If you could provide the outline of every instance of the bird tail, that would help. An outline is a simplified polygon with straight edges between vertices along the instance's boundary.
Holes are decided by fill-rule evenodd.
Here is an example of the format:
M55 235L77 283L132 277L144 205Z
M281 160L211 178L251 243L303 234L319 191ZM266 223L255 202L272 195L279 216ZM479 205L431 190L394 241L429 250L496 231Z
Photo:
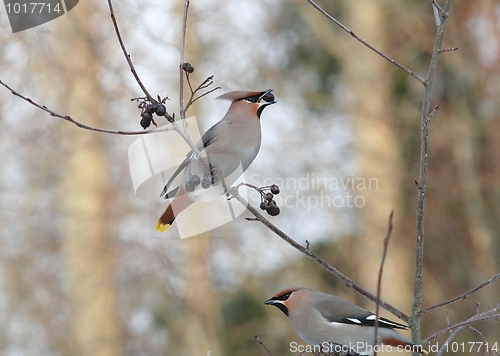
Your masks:
M160 232L162 232L166 231L170 228L173 223L175 219L175 216L173 211L172 204L170 204L162 215L157 221L155 229Z
M404 341L393 337L388 337L390 338L384 338L382 341L383 344L392 346L396 347L401 346L405 348L403 349L413 352L417 352L421 354L426 355L428 354L428 351L424 350L422 346L414 344L413 343Z
M174 221L177 215L187 208L187 207L193 203L186 192L182 188L162 215L157 222L156 227L155 227L157 231L162 232L166 231L170 228Z

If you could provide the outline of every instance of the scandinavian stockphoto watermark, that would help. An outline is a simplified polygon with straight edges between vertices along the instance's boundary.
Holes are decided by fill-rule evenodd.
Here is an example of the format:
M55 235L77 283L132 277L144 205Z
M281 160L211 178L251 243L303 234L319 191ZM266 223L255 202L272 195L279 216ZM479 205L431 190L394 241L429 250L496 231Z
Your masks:
M366 199L363 193L369 190L379 190L379 179L374 177L367 178L357 176L353 173L347 176L337 177L330 177L318 176L314 173L307 172L304 176L299 177L277 178L264 177L259 174L252 174L250 177L250 183L257 186L265 186L273 184L277 184L284 193L275 197L276 202L278 206L290 208L301 208L310 211L316 208L363 208L366 203Z
M315 208L363 208L366 202L363 192L370 190L379 190L379 183L377 178L369 178L359 177L354 174L344 177L320 177L313 173L308 173L304 176L297 178L271 178L256 174L245 176L241 168L230 176L226 178L233 186L245 182L260 187L277 185L283 193L273 196L278 207L295 208L304 208L309 211ZM162 201L165 209L170 202L160 197L160 193L167 182L177 169L190 149L188 145L177 132L170 130L166 131L165 126L156 129L153 133L139 137L130 146L128 152L129 165L134 191L137 197L150 201ZM181 239L207 232L232 221L245 211L245 207L235 200L228 200L224 194L215 194L212 201L198 201L176 216L175 230L179 232ZM193 142L199 142L201 138L201 133L195 117L189 117L187 121L188 132ZM244 199L252 201L260 201L260 195L253 191L249 194L257 194L248 199L249 191L245 188L238 191ZM172 184L169 190L173 189L180 184L182 172Z
M369 178L359 177L354 174L344 177L320 177L313 173L308 173L304 176L297 178L271 178L256 174L245 177L244 173L241 168L235 172L229 180L235 185L241 182L245 182L259 187L270 186L276 184L283 193L274 196L277 206L289 208L304 208L309 211L315 208L363 208L366 202L363 192L369 190L379 190L379 183L377 178ZM136 196L144 200L164 202L164 208L168 206L169 202L160 197L160 193L167 182L182 162L190 148L178 133L172 130L166 131L165 126L157 128L155 133L142 136L134 141L129 147L128 154L131 178ZM181 238L185 238L207 232L232 221L244 212L245 208L238 202L234 200L228 200L224 194L216 195L213 200L204 202L198 201L176 216L176 229L179 233ZM192 141L197 143L201 138L201 133L195 117L189 117L187 121L188 132ZM249 200L247 196L249 192L246 188L238 190L244 199ZM170 188L172 189L179 185L182 174L181 172ZM250 197L250 201L260 201L260 195Z
M78 4L79 0L45 0L41 1L27 0L4 0L6 10L13 33L19 32L28 29L32 28L53 20L63 15L71 10Z
M168 126L158 127L155 133L142 136L134 141L129 147L128 154L130 173L135 194L141 199L151 201L160 201L164 203L164 210L170 202L159 196L163 188L190 150L189 146L178 133L172 130L168 131L163 130ZM181 238L191 237L217 228L235 219L245 211L245 207L235 200L228 200L226 196L222 194L215 196L213 200L204 202L197 201L177 216L174 225ZM195 117L186 118L189 135L192 141L197 143L201 138L201 133ZM245 181L243 169L238 169L229 180L235 184ZM179 185L182 172L173 183L171 189ZM243 198L248 199L245 189L241 189L240 193ZM158 218L162 212L162 211L158 211Z

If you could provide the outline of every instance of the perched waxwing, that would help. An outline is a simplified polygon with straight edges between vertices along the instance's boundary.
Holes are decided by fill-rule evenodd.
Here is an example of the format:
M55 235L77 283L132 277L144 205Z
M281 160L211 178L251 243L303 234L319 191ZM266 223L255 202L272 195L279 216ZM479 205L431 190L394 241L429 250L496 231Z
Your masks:
M323 293L308 288L298 287L284 290L267 300L265 304L274 305L287 315L292 326L300 337L310 345L321 345L331 351L342 351L346 353L354 352L361 355L370 355L373 351L373 344L375 340L375 330L374 323L376 318L375 314L357 306L350 302L339 297ZM409 329L406 326L379 316L378 321L378 345L387 345L414 352L428 354L422 347L414 344L393 329Z
M184 210L195 201L210 201L225 193L249 166L257 155L261 145L261 132L260 117L265 107L277 103L270 89L262 92L246 91L233 91L220 96L218 98L232 101L226 115L206 132L197 146L202 155L196 158L193 151L189 152L179 167L167 183L160 196L165 196L165 199L174 198L156 224L156 230L161 232L169 229L178 214ZM184 169L180 186L169 191L173 181Z

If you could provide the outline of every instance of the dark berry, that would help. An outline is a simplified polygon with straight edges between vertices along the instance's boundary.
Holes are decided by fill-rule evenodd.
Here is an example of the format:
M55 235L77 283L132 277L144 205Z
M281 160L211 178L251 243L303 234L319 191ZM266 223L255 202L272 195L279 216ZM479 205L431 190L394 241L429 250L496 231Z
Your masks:
M270 202L272 201L274 196L273 195L272 193L266 193L265 195L265 199Z
M150 113L148 114L153 114L157 109L156 105L154 104L148 104L145 108L145 112Z
M280 191L279 187L275 184L274 184L270 186L270 192L275 195L279 194L280 192Z
M183 63L182 65L182 69L188 73L193 73L194 71L194 67L189 63Z
M144 128L142 129L147 129L151 124L151 120L144 117L142 117L141 121L140 119L140 125Z
M270 207L267 209L267 213L272 216L276 216L279 215L280 211L280 208L276 206L272 207Z
M166 106L163 104L159 104L156 108L156 114L159 116L164 116L166 113Z
M201 181L199 176L197 175L192 175L190 179L191 183L195 185L193 186L197 186L199 185Z
M210 186L210 180L206 178L205 178L201 181L201 185L203 189L208 189Z
M279 214L280 213L280 209L279 208L274 200L271 201L270 200L266 209L267 213L272 216L275 216Z
M195 186L189 181L185 183L185 190L188 192L193 192L195 188Z
M260 207L261 210L266 210L268 206L269 205L265 202L261 202Z
M273 102L275 100L275 96L270 92L269 92L265 94L262 98L264 101L269 102Z

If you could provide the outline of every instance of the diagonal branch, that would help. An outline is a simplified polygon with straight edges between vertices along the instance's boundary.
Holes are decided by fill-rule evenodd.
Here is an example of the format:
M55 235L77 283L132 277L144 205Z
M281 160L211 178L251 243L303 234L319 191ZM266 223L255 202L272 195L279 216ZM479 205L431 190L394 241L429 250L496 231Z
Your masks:
M479 313L468 319L464 321L451 325L446 328L439 331L431 335L422 341L423 344L427 344L427 343L443 334L444 334L462 327L470 325L482 321L495 319L500 320L500 302L497 306L483 313Z
M419 315L421 315L431 311L439 308L453 303L457 301L466 299L469 296L486 286L494 282L500 278L500 273L499 273L494 276L488 280L474 288L464 293L463 294L451 299L434 305L423 309L419 312Z
M126 49L119 30L117 22L115 16L112 1L108 0L109 10L110 8L110 13L114 28L123 53L126 59L130 69L134 77L144 93L151 101L155 102L155 100L150 94L145 87L139 77L136 71L130 56Z
M137 82L150 101L157 102L149 93L141 81L136 71L130 56L127 51L121 37L116 20L111 0L108 0L112 21L121 47L131 71L133 74ZM190 147L193 152L198 156L200 155L199 149L196 146L192 141L186 129L186 121L183 119L184 126L184 130L181 130L172 118L171 123L175 131L179 133L184 140ZM182 40L181 58L183 61L184 53L184 48L186 28L188 7L189 5L189 0L185 0L184 19L183 25ZM181 62L180 71L180 101L181 105L180 110L181 118L185 119L182 105L183 99L182 100L183 84L183 75L182 64Z
M330 20L358 41L376 53L380 56L388 61L392 64L401 69L419 81L420 83L425 84L425 80L417 74L403 65L398 62L385 54L357 35L352 31L332 16L329 14L312 0L307 0L310 4Z
M50 116L57 117L69 122L75 125L80 128L92 131L111 134L126 135L141 135L148 134L154 132L158 132L169 131L175 129L171 126L168 126L157 129L153 129L141 131L135 131L113 130L106 129L93 127L82 123L74 119L67 115L62 115L50 109L46 106L42 105L27 97L19 93L13 89L8 85L1 80L0 79L0 84L9 90L14 95L20 98L39 109L44 111L50 114Z
M232 192L232 197L238 200L255 218L253 221L258 221L268 228L271 231L277 235L294 248L308 257L321 266L337 278L341 280L346 286L353 289L365 297L374 302L378 301L379 305L400 319L408 323L411 320L409 316L387 302L383 300L378 299L377 296L371 293L357 284L333 266L315 254L307 247L302 246L268 220L256 209L245 200L236 190Z

